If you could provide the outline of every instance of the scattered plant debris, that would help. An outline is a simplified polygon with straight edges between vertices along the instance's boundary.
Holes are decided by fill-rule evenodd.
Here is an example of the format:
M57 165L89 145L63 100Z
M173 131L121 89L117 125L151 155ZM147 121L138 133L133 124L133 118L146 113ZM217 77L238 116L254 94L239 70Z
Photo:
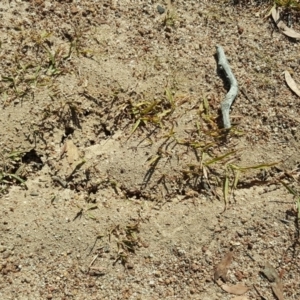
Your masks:
M265 265L265 267L262 271L262 272L269 281L271 284L272 289L274 293L278 300L282 300L284 299L283 292L283 285L280 277L275 269L271 264L267 262Z
M228 269L232 261L233 257L233 251L231 251L227 253L221 261L215 268L214 276L214 280L217 281L220 277L225 283L227 280L227 275Z
M230 286L226 284L222 284L221 287L222 289L228 293L236 295L242 295L246 293L249 289L249 288L242 284L238 284L231 286Z
M280 14L278 9L276 9L276 6L273 6L271 13L273 19L279 29L282 30L282 33L287 36L294 39L300 39L300 33L296 32L296 31L289 27L282 21L281 22ZM299 5L299 3L297 4Z
M286 82L289 87L296 95L300 97L300 91L296 83L293 79L288 71L285 71L284 74L285 74L285 78Z

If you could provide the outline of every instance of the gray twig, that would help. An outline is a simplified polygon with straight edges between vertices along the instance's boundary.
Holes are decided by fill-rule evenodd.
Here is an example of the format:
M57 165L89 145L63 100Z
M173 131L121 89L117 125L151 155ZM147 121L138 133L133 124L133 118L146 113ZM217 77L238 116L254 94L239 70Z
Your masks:
M238 84L236 79L232 72L227 59L224 52L223 48L217 44L216 48L218 60L218 64L219 68L223 71L230 84L230 88L224 99L221 104L221 108L222 112L224 128L228 130L231 126L231 124L229 114L230 108L232 104L238 93Z

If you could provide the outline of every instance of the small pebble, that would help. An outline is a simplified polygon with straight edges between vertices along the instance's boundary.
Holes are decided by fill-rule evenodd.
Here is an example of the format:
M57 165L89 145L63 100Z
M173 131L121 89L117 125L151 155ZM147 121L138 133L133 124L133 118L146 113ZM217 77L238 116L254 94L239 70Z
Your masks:
M158 5L157 8L157 12L158 10L159 14L163 14L165 11L165 10L162 6Z
M134 269L134 265L131 263L127 263L127 269Z
M155 271L152 273L156 276L154 277L161 277L161 272L159 271Z
M4 246L0 246L0 253L2 253L6 251L7 249L8 248Z
M150 281L149 283L150 287L154 287L155 286L155 282L154 281Z

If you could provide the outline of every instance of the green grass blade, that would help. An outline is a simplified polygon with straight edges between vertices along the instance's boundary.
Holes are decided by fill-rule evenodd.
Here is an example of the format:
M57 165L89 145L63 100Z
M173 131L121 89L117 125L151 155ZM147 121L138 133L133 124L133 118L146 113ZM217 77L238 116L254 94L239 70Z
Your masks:
M234 176L233 189L236 189L237 187L238 182L240 174L240 171L238 170L235 172L233 173L235 173Z
M233 169L243 171L259 169L264 169L269 168L278 164L280 162L276 162L268 164L253 165L255 166L242 167L231 164L230 167Z
M237 151L238 150L234 150L232 151L231 151L223 155L216 157L211 160L204 163L204 165L208 166L209 165L213 164L220 161L229 156L236 153Z
M298 196L298 193L293 189L285 183L284 182L280 180L280 182L289 192L290 193L294 196L296 196L294 197Z
M14 83L15 82L14 78L5 76L2 76L2 81L6 82L10 82Z
M152 110L153 112L153 109L157 106L159 102L158 101L155 101L151 102L149 106L142 110L141 113L142 115L146 115L150 113Z
M158 114L159 118L161 119L170 114L172 111L171 109L166 109L168 110L164 110L162 113Z
M225 205L225 209L227 206L228 201L229 187L229 179L227 175L227 173L224 179L223 186L223 193Z
M151 158L148 164L151 166L153 166L153 165L157 164L158 160L162 159L161 158L161 156L159 155L155 155L155 156Z
M130 135L132 135L136 130L140 124L141 123L141 119L138 119L135 124L132 130L131 131Z
M203 102L204 112L207 117L209 117L209 104L207 99L205 98L204 97Z
M175 108L175 103L174 98L170 89L166 89L165 92L166 98L169 102L171 106L172 110L172 112Z
M27 152L25 151L14 151L10 153L8 153L10 154L6 157L13 160L20 160L22 155Z
M28 189L27 184L26 186L26 181L20 177L14 174L3 174L5 178L6 176L9 177L13 178L15 179L21 183L21 184L25 186L26 190Z

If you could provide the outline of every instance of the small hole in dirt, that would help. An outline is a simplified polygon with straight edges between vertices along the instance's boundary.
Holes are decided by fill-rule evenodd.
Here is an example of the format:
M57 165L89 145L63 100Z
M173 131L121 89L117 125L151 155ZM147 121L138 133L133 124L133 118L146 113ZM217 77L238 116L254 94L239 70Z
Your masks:
M74 39L72 35L65 31L64 30L63 34L66 39L70 42L72 42Z
M107 128L106 124L102 123L102 127L104 132L106 136L111 136L112 135L110 130Z
M65 135L67 136L74 133L74 128L69 126L66 126L65 129Z
M186 195L186 192L183 188L182 190L178 189L177 188L177 193L180 195L184 195L182 196Z
M33 149L28 152L22 157L22 163L27 163L25 164L34 163L41 168L43 165L43 163L39 155L37 154L35 149Z
M86 116L88 116L92 113L89 111L84 111L83 115Z
M90 145L95 145L95 141L94 140L90 140Z
M142 197L143 196L141 191L137 189L129 189L123 186L121 186L121 190L123 190L124 191L127 198L130 198L141 199Z
M93 193L91 194L96 194L98 190L98 185L93 185L88 188L88 193L90 194Z

